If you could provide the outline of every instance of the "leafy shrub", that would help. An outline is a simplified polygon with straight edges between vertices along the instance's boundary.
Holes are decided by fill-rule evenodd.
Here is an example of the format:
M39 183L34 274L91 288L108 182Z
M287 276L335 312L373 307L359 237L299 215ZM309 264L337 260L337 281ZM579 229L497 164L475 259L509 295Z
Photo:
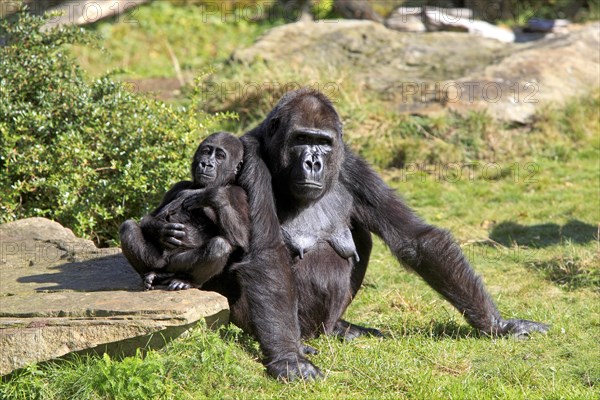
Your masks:
M125 84L113 81L109 75L90 82L71 56L65 44L94 42L89 33L74 27L55 28L46 32L43 27L47 17L35 17L22 12L13 22L3 21L0 25L0 36L6 45L0 49L0 204L0 223L36 215L51 218L73 229L76 234L94 239L99 245L114 244L120 223L126 218L141 216L155 206L168 187L189 174L189 160L197 144L218 121L231 116L227 114L209 115L198 111L197 92L187 108L176 109L163 103L132 93Z

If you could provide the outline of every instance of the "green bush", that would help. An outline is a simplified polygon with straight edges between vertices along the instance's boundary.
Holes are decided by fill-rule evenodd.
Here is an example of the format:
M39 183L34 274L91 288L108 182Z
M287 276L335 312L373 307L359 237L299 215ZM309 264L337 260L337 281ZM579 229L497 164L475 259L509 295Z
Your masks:
M99 245L115 244L118 234L118 227L125 218L139 217L155 206L169 186L188 175L190 157L198 143L218 121L231 116L226 114L210 115L200 112L195 95L189 107L177 109L131 92L126 84L113 81L109 75L90 82L70 55L66 44L94 42L89 33L75 27L57 28L47 31L42 28L47 18L32 16L22 12L17 19L0 23L0 36L5 44L0 53L0 223L32 216L41 216L53 219L74 230L76 234L94 239Z

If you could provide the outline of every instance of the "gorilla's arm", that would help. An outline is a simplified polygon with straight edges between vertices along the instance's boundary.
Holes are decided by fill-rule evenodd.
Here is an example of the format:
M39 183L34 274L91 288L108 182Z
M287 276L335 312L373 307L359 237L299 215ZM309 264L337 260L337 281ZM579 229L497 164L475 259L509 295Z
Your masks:
M216 207L217 216L221 230L226 239L235 247L240 247L246 252L249 246L249 228L250 224L247 197L245 192L240 186L230 186L226 192L227 196L221 207Z
M167 192L163 197L162 201L156 209L150 213L151 216L155 216L168 204L172 201L183 191L190 188L192 185L192 181L180 181L173 185Z
M453 304L465 317L472 326L487 334L505 334L526 335L532 331L544 332L549 328L545 324L522 320L503 320L479 277L475 274L458 245L448 232L427 224L413 213L368 165L364 160L353 154L350 150L346 150L346 158L342 170L341 181L353 196L353 218L369 230L382 238L397 258L418 273L431 286Z
M233 247L237 247L242 248L245 253L249 245L249 224L250 226L248 203L246 193L240 186L230 185L222 187L218 187L204 190L202 189L196 191L184 200L183 207L188 210L204 207L208 207L215 213L216 219L214 222L218 225L221 235L225 237Z
M262 158L259 139L253 136L253 131L241 137L244 147L244 167L237 181L247 192L251 224L251 231L249 251L241 263L236 265L237 280L240 287L241 298L231 305L232 321L246 331L254 334L260 343L267 369L272 376L292 379L296 377L313 378L321 375L320 371L303 356L300 341L300 329L297 314L297 298L292 274L290 257L284 244L275 207L270 172Z
M183 191L192 186L192 181L180 181L173 186L164 196L159 206L149 214L143 217L140 224L145 234L150 237L158 238L163 246L167 248L173 248L181 245L182 243L179 239L183 238L185 234L183 225L178 223L165 223L156 219L156 215L167 205L171 202Z
M179 241L175 236L180 238L185 234L182 230L178 231L173 230L173 226L166 226L163 221L158 221L155 217L161 209L171 202L180 192L192 184L188 181L182 181L173 186L165 195L159 207L151 213L143 217L139 224L133 220L127 220L121 225L120 230L121 247L125 256L143 279L147 273L165 268L166 264L160 245L173 246L172 240ZM182 225L179 229L183 229Z

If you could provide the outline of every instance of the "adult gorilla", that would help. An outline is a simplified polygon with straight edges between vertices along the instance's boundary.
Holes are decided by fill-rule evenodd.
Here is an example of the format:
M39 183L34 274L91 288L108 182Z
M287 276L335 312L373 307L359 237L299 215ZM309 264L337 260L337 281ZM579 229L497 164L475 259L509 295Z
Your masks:
M234 265L223 274L206 283L203 289L219 291L229 299L232 322L259 339L268 372L275 377L292 379L296 377L313 378L322 374L304 355L313 349L302 345L300 340L322 333L338 335L348 339L364 334L379 334L378 330L359 327L340 319L361 285L372 249L371 232L381 237L399 260L415 271L461 312L473 327L492 335L525 335L533 331L547 331L547 325L524 320L504 320L449 233L425 223L410 210L364 161L343 145L340 118L329 100L319 92L302 89L286 94L258 127L244 135L244 166L238 182L248 193L252 225L250 250L242 263ZM173 241L172 225L163 228L163 241Z

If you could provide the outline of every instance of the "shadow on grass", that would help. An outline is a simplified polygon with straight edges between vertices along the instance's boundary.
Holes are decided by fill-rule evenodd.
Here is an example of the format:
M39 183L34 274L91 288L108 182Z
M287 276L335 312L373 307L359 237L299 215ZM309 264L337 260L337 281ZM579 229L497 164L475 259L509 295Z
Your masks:
M503 245L509 247L515 244L520 246L541 247L546 247L569 241L573 243L582 244L598 240L598 233L599 227L576 220L571 220L562 226L552 223L533 225L529 226L521 225L511 221L503 222L495 226L490 235L490 238Z
M539 248L546 247L568 241L578 244L584 244L598 239L598 235L599 227L576 220L572 220L562 226L554 223L549 223L527 226L508 221L500 223L494 227L489 237L502 245L509 247L515 244L521 246L526 246Z
M407 326L402 329L391 332L384 332L385 336L378 339L387 340L393 340L393 336L431 338L435 340L454 340L472 338L483 338L488 337L475 329L465 324L453 321L437 322L433 322L429 325L425 326ZM262 354L258 343L255 338L236 327L231 325L220 327L219 333L224 342L236 345L243 349L247 354L256 359L262 358ZM330 340L335 340L341 343L351 343L352 340L346 341L341 338L332 336ZM303 344L307 341L302 340Z
M567 242L573 244L584 244L599 240L599 234L600 226L596 226L576 220L572 220L562 226L552 223L525 226L512 222L504 222L496 225L490 235L491 239L505 246L510 247L514 245L535 248L543 248ZM599 266L600 254L583 254L586 252L573 252L569 254L562 254L548 259L538 260L526 263L527 267L542 273L545 278L566 289L571 290L585 287L600 290L600 270Z
M533 269L539 271L549 280L568 290L573 290L581 288L591 288L600 291L600 269L599 265L600 259L598 256L587 258L576 256L561 256L548 260L531 262L528 266Z
M465 324L459 324L454 321L448 321L444 322L433 322L428 326L411 326L405 327L397 333L403 336L420 336L430 338L437 340L454 339L452 340L479 337L484 336L477 330Z
M256 359L261 359L262 355L258 341L251 335L244 332L240 329L232 325L226 325L221 327L218 332L224 342L240 346L247 354Z

